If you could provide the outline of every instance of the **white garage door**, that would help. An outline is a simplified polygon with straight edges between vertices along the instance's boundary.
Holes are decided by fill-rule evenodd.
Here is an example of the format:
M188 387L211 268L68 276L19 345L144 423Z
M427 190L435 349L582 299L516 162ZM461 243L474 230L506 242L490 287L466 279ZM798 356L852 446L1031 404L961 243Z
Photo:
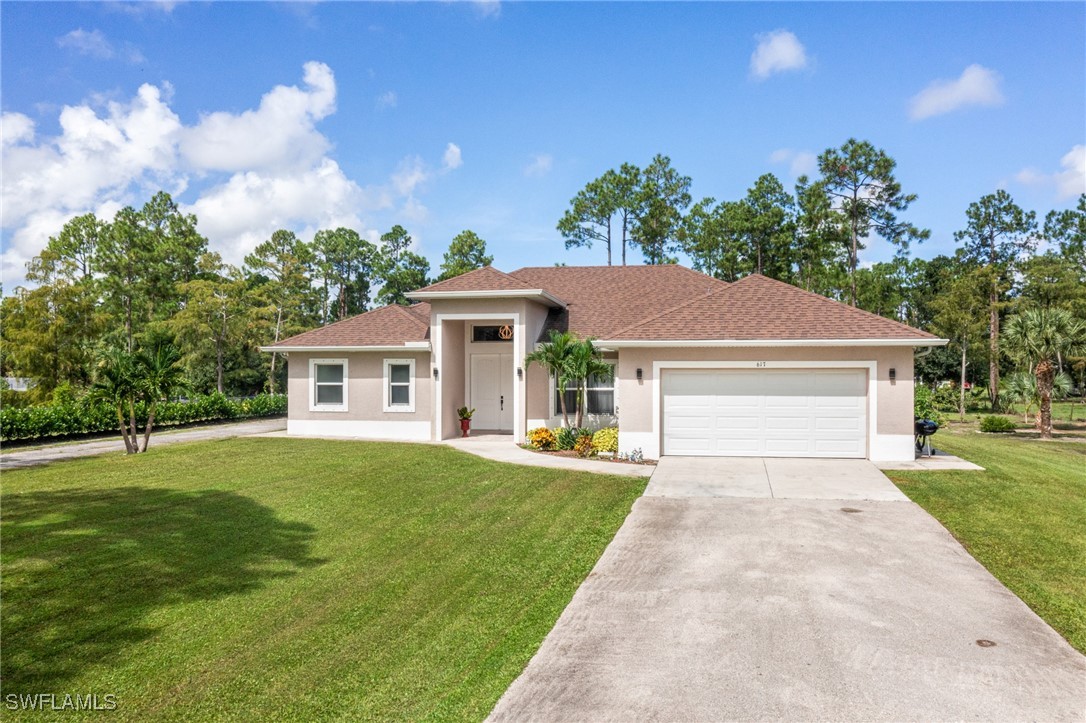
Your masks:
M663 398L663 453L672 455L818 457L866 457L867 418L866 371L860 370L665 370L662 376Z

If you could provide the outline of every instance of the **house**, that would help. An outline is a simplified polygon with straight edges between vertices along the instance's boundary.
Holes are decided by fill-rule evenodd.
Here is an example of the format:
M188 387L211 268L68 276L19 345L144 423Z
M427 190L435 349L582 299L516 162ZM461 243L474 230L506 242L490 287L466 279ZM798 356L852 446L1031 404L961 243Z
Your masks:
M900 460L913 459L913 348L946 344L944 339L757 274L729 284L679 265L521 268L508 274L488 266L410 293L414 305L384 307L289 338L264 349L288 354L288 434L426 441L459 436L458 407L475 407L472 429L509 433L520 443L530 428L561 425L555 380L539 365L525 365L525 356L555 328L595 339L615 375L589 380L585 416L592 427L618 424L620 452L640 448L647 458L670 455L840 457Z

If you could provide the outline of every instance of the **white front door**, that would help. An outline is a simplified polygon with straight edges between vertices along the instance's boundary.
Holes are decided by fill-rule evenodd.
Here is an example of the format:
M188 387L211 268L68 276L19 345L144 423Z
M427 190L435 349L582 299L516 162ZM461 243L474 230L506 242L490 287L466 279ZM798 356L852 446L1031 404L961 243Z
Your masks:
M867 412L866 375L863 371L819 369L789 370L705 370L666 370L663 374L663 454L705 456L863 457L867 454Z
M472 428L480 430L513 431L513 373L512 354L471 354L470 370L471 406L476 410L472 420Z

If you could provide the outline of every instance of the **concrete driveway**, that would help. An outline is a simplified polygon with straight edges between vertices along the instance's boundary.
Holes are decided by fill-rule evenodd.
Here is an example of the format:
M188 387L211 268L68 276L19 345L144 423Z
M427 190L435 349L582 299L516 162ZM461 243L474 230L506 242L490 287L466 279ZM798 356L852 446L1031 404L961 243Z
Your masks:
M929 515L909 501L879 499L889 482L869 479L852 484L809 460L787 464L756 460L684 460L665 457L647 490L526 669L493 709L492 720L667 720L1086 720L1086 660L983 568ZM858 474L868 475L867 464L850 465ZM841 498L825 498L839 488Z
M832 499L906 501L907 497L870 461L854 459L725 458L691 457L667 457L660 460L644 495L678 498L728 497L794 499Z

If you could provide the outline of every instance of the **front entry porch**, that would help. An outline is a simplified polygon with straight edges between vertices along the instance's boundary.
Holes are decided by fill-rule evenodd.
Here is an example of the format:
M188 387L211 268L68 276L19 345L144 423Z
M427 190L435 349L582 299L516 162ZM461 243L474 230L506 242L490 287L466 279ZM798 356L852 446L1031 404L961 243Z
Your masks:
M434 372L438 399L435 439L459 439L461 435L457 411L461 406L475 410L470 424L473 435L482 433L502 435L506 439L523 439L525 400L523 361L526 342L521 315L517 313L504 314L490 312L483 314L435 314L434 344L435 366Z

